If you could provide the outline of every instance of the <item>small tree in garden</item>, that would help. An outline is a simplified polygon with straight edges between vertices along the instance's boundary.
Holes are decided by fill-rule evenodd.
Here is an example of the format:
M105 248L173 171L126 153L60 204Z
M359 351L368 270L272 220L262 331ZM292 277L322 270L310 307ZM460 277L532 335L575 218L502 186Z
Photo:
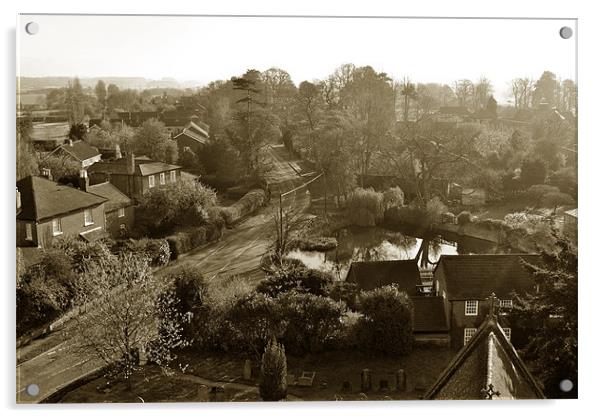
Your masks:
M287 381L286 383L287 368L285 350L283 345L277 343L273 337L268 344L262 357L260 386L259 387L260 395L263 401L279 401L286 398L287 394Z
M549 207L553 208L553 215L556 215L556 212L559 206L568 205L574 205L575 203L574 199L568 194L560 192L552 192L544 195L542 199L542 203L545 207Z

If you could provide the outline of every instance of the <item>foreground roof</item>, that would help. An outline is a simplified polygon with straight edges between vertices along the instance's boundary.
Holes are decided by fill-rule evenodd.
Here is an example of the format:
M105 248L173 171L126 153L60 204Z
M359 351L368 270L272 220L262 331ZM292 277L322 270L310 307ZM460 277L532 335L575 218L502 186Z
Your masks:
M109 182L106 182L97 184L88 187L88 192L99 196L107 199L105 206L106 210L109 211L128 206L132 204L132 202L130 198Z
M405 291L410 296L416 295L416 286L422 284L418 267L415 260L390 260L388 261L364 261L352 263L347 276L347 281L356 283L361 290L370 290L384 286L394 284L398 286L399 290Z
M503 331L495 317L489 317L479 328L471 340L461 349L427 392L424 399L457 400L469 400L486 399L497 400L520 399L541 399L545 398L541 390L512 345L505 336Z
M78 211L104 203L107 199L96 195L79 190L69 186L62 185L42 177L34 176L30 176L17 181L17 187L21 195L22 211L17 215L17 219L24 220L31 220L40 221L60 215Z
M534 264L539 262L540 258L538 255L524 254L473 254L469 255L442 255L435 269L435 273L441 268L445 275L447 296L449 300L487 299L493 291L499 298L508 298L514 291L519 293L531 290L534 285L533 277L526 267L524 263Z

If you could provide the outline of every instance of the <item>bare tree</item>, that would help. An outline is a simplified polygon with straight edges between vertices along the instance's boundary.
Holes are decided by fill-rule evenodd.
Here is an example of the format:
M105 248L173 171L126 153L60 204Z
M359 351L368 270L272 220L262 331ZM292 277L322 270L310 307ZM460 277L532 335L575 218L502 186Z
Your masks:
M457 98L459 106L466 107L468 106L473 96L474 90L473 82L467 79L462 79L454 82L454 92Z

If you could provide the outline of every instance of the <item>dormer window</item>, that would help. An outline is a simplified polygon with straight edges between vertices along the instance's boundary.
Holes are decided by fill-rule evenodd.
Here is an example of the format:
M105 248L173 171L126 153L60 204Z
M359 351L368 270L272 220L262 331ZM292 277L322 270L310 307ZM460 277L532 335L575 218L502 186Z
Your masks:
M154 175L150 175L148 178L149 188L151 188L155 187L155 177Z
M91 209L87 209L85 210L84 211L84 226L88 226L94 224L92 211Z
M56 218L52 220L52 226L53 236L61 235L63 233L62 231L61 220L60 218Z
M478 300L468 300L466 301L465 302L465 315L468 316L476 316L478 313Z

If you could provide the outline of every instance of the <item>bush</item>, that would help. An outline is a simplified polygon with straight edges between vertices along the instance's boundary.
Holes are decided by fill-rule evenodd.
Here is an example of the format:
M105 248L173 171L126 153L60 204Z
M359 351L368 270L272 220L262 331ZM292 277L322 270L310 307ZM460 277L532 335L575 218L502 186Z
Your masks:
M289 247L291 249L297 248L302 251L319 251L323 252L328 251L334 249L338 246L338 242L336 238L332 237L307 237L305 238L300 238L292 241Z
M72 265L71 268L79 273L84 272L89 265L101 261L111 262L115 259L115 255L111 251L110 247L104 241L96 241L89 243L82 240L71 237L64 237L52 243L54 248L61 251L71 258Z
M386 286L374 290L361 293L359 297L359 309L363 316L357 323L357 337L360 345L363 349L390 354L402 355L407 354L411 351L413 339L413 308L411 300L405 292L401 292L394 286Z
M184 266L167 276L173 282L173 286L177 303L176 309L185 321L183 325L183 332L187 339L193 340L195 336L195 330L204 327L206 315L208 308L207 304L208 294L208 288L201 271L198 267L188 266Z
M345 315L346 307L343 302L337 302L329 298L308 293L300 293L296 291L280 294L277 299L286 327L283 337L284 343L293 354L302 355L321 351L327 346L335 341L342 328L341 319Z
M144 239L136 240L132 239L118 242L114 245L113 250L114 253L130 252L147 257L151 266L163 266L169 263L171 256L170 246L166 239L158 239L142 238Z
M356 283L349 282L345 281L334 281L328 289L328 296L332 299L336 301L340 301L344 302L351 309L356 310L358 306L358 297L360 292L358 288Z
M470 212L468 211L462 211L457 217L457 221L458 225L463 226L472 222L472 216Z
M166 238L171 256L171 259L176 259L181 255L186 253L197 247L206 243L207 242L207 229L204 225L199 227L190 227L179 231L167 237Z
M275 339L271 339L262 357L261 368L261 374L259 390L262 400L267 401L279 401L286 398L287 394L287 384L286 380L287 372L287 368L285 351L283 346L277 343Z
M252 213L265 204L267 200L265 191L261 189L254 189L245 194L244 196L231 206L221 209L224 218L227 225L231 225L237 222L244 217Z
M384 213L383 200L383 194L377 192L372 189L366 189L356 188L348 197L345 202L348 217L353 224L360 226L373 226L382 221Z
M400 207L404 205L404 194L402 190L398 187L390 188L383 192L383 200L382 202L384 210L395 207Z
M309 293L320 296L326 296L329 286L333 283L333 278L330 274L316 270L304 268L297 268L290 271L280 272L273 275L261 281L257 287L257 291L272 297L278 296L279 294L295 290L302 293Z

